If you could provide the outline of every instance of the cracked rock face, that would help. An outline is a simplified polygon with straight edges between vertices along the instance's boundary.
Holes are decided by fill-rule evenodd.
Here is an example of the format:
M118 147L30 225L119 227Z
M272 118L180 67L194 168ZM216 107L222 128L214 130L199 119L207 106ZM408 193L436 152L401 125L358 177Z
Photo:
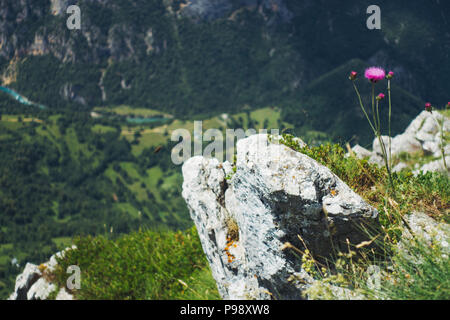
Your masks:
M338 250L347 250L347 240L354 245L368 239L361 230L362 225L376 227L378 213L327 168L310 158L283 145L269 142L267 135L255 135L237 142L237 161L235 174L229 163L220 163L216 160L199 156L189 159L183 166L183 195L197 228L202 245L209 262L220 293L224 299L302 299L302 291L313 282L302 268L299 253L291 249L287 243L303 251L303 241L317 259L325 259Z

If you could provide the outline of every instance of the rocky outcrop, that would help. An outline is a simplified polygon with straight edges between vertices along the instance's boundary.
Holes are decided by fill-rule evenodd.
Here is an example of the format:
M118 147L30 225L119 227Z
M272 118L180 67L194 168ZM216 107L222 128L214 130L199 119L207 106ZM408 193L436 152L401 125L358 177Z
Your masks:
M450 132L450 119L445 117L440 113L436 111L432 113L423 110L410 124L405 131L405 132L392 138L390 142L391 144L392 158L398 157L401 153L423 153L424 155L433 156L436 160L424 164L420 167L415 168L414 173L433 171L445 171L444 163L442 159L441 142L441 136L440 123L443 123L443 129L446 133ZM378 138L374 138L372 152L356 144L352 149L353 153L359 158L368 158L370 162L380 165L384 165L381 147ZM444 152L447 164L450 164L450 145L444 145ZM400 162L393 167L393 171L400 171L409 167L404 163ZM389 145L389 136L382 136L382 139L387 149Z
M409 215L405 217L411 230L414 234L424 240L428 245L437 244L441 247L445 248L447 255L450 255L449 237L450 233L450 226L445 223L439 223L435 220L426 214L422 212L414 212ZM411 238L411 234L408 229L405 229L402 236L405 239Z
M14 293L10 296L9 300L27 300L27 294L32 285L39 279L42 274L36 265L29 263L27 263L25 267L23 272L17 276L16 281Z
M424 245L431 247L438 248L441 252L441 258L448 260L450 253L450 248L449 244L450 240L450 225L443 222L440 223L435 220L423 212L413 212L409 215L405 215L405 219L409 228L404 228L401 240L398 245L399 254L401 254L410 261L415 264L419 264L423 262L421 257L416 254L418 253L410 252L411 247L415 247L411 242L415 240L419 240Z
M255 135L237 142L237 159L235 170L229 162L219 163L217 159L210 159L199 156L189 159L183 166L183 195L197 228L202 245L209 262L220 293L224 299L301 299L302 293L313 281L302 268L300 257L306 246L316 259L325 259L340 250L347 250L349 244L357 244L367 239L361 227L377 227L377 212L327 168L306 156L274 141L269 143L267 135Z
M57 286L52 281L50 276L57 266L57 258L62 258L67 250L72 250L77 248L74 246L71 248L67 248L62 251L57 253L50 258L49 261L38 266L30 263L27 263L22 273L17 276L14 292L10 296L8 300L46 300L53 293L57 290ZM73 300L73 296L66 291L65 288L61 288L56 295L56 300Z

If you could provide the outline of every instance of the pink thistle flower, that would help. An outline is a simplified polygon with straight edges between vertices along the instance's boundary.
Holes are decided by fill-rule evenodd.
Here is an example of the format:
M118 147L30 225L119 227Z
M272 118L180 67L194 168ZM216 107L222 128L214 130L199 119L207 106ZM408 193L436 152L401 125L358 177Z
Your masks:
M371 67L365 70L365 77L370 81L374 83L375 83L380 80L384 79L386 75L384 70L382 68L376 67Z
M432 107L431 103L427 102L425 105L425 110L431 113L433 108Z
M386 77L386 78L390 80L391 79L393 78L394 74L393 70L392 72L391 70Z
M353 81L354 80L355 80L357 76L357 72L353 71L350 73L349 79Z
M377 100L381 100L385 98L385 95L382 93L380 93L376 98Z

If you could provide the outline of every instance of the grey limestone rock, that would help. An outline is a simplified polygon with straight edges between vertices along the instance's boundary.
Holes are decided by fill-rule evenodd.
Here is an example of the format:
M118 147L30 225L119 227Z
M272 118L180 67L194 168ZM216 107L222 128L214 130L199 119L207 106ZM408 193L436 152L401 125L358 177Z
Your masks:
M55 284L51 283L48 282L45 278L41 277L33 284L27 293L27 300L43 300L47 299L50 294L54 291L56 290L56 288Z
M360 229L362 225L377 225L377 212L328 169L307 156L283 145L269 142L267 135L255 135L237 142L237 155L236 172L227 180L222 164L217 160L199 156L189 159L183 166L184 181L182 194L187 203L192 218L196 225L202 245L209 262L220 293L224 299L301 299L303 290L314 282L301 267L301 261L291 246L304 250L303 242L317 259L328 257L336 250L347 250L346 240L356 244L367 239Z
M372 152L361 146L357 144L352 149L352 150L358 158L363 159L368 157L370 158L372 154Z
M51 256L49 260L38 267L39 266L29 263L27 263L22 273L17 276L14 292L10 296L8 300L46 300L52 292L54 292L58 287L45 275L54 271L57 265L57 258L62 258L67 250L72 250L76 249L76 246L72 246ZM63 287L58 293L57 300L73 300L73 296L65 291Z
M32 286L42 275L37 265L32 264L28 262L25 267L23 272L17 276L16 280L15 289L9 298L9 300L27 300L27 293Z

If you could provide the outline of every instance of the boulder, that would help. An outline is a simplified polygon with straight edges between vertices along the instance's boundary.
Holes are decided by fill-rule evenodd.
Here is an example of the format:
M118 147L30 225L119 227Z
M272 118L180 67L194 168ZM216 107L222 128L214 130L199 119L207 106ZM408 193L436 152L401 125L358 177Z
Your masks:
M414 235L415 239L420 240L423 244L434 247L438 246L442 254L441 258L448 260L450 253L450 248L449 244L450 240L450 226L445 223L439 223L435 220L422 212L414 212L405 217L410 229L404 228L402 234L402 238L398 245L398 248L403 255L405 257L413 263L418 264L422 263L421 259L414 254L410 254L409 249L411 246L411 241L414 239L410 231L411 230Z
M373 152L368 161L373 164L377 164L379 166L384 166L385 164L383 158L379 155Z
M446 249L448 254L450 254L449 238L450 232L450 226L445 223L439 223L435 220L429 216L422 212L414 212L407 216L406 215L406 220L409 226L414 234L427 242L427 244L431 245L434 243L438 243L441 247ZM402 236L404 238L411 238L411 235L408 229L405 229Z
M426 154L436 154L438 151L440 155L440 144L439 142L431 141L427 141L423 143L423 149Z
M422 152L426 155L433 155L433 157L442 158L441 143L441 130L440 126L443 121L444 132L450 131L450 119L444 117L440 112L431 112L423 111L412 121L403 134L399 134L391 139L391 153L394 158L402 153L413 153ZM378 138L374 138L372 146L374 150L371 152L357 145L352 148L359 158L369 157L369 162L381 166L385 165L382 157L383 153ZM425 172L432 171L444 171L443 165L441 165L442 159L428 163L422 166L422 169L417 163L414 172L417 175L421 170ZM389 157L389 136L382 136L381 138L385 145L388 156ZM444 145L444 152L446 156L450 156L450 145ZM405 164L400 164L392 170L398 172L405 168Z
M399 163L393 167L392 171L395 172L399 172L403 170L404 169L408 168L407 164L406 164L402 162Z
M16 280L15 289L13 293L9 298L9 300L27 300L27 294L29 290L36 281L40 278L42 274L39 269L38 266L30 263L27 263L22 273L17 276Z
M421 127L417 132L417 133L421 133L428 134L432 136L436 135L440 130L440 125L438 122L442 120L442 116L438 113L436 112L432 114L428 113L428 115L424 120Z
M368 204L327 168L305 155L283 145L269 142L268 135L255 135L237 142L237 154L236 173L229 175L218 160L197 156L186 161L182 168L184 180L182 193L196 226L220 294L225 299L300 299L304 297L302 293L313 281L302 268L301 254L307 247L316 259L324 259L339 251L346 251L349 243L356 244L368 239L363 231L361 226L378 227L378 212Z
M415 137L419 142L424 143L429 142L433 142L437 139L435 139L435 135L422 131L420 131L415 134Z
M47 299L50 294L56 290L56 286L52 283L49 283L46 279L41 277L33 284L27 293L27 300L43 300Z
M374 153L381 156L383 154L379 140L376 136L373 141L372 146L373 153ZM381 136L381 138L385 145L387 150L388 150L389 142L389 136ZM392 144L392 139L391 141L391 146Z
M372 156L372 152L361 146L357 144L352 149L353 152L355 153L356 157L360 159L369 158Z
M67 250L72 250L77 249L75 245L72 246L51 256L49 260L39 266L29 263L27 263L23 271L17 278L14 292L10 296L8 300L46 300L52 292L54 292L57 288L48 275L54 271L57 265L57 258L62 258ZM59 300L72 300L73 296L68 293L62 288L58 293Z
M422 150L422 146L420 142L416 139L414 135L409 133L403 133L392 138L391 142L391 146L392 156L398 155L403 152L410 153L414 153ZM382 150L378 138L375 138L373 142L373 151L377 154L382 156ZM387 153L389 154L389 136L382 136L382 139L385 145Z
M418 170L413 173L417 174L420 171L424 173L431 172L445 172L445 171L449 172L448 170L450 167L450 156L446 156L447 171L445 168L444 163L442 158L425 164Z
M65 288L61 288L63 289L60 289L57 295L55 300L74 300L72 295L65 290Z
M437 145L439 145L438 149L433 153L433 156L436 157L442 157L442 152L440 148L440 143ZM446 156L450 156L450 144L448 144L444 146L444 152Z
M413 135L420 131L422 129L425 122L426 121L434 115L437 115L438 119L440 119L438 113L436 112L431 113L427 111L423 110L410 124L407 128L406 127L405 133L413 134ZM427 127L426 130L428 130Z

